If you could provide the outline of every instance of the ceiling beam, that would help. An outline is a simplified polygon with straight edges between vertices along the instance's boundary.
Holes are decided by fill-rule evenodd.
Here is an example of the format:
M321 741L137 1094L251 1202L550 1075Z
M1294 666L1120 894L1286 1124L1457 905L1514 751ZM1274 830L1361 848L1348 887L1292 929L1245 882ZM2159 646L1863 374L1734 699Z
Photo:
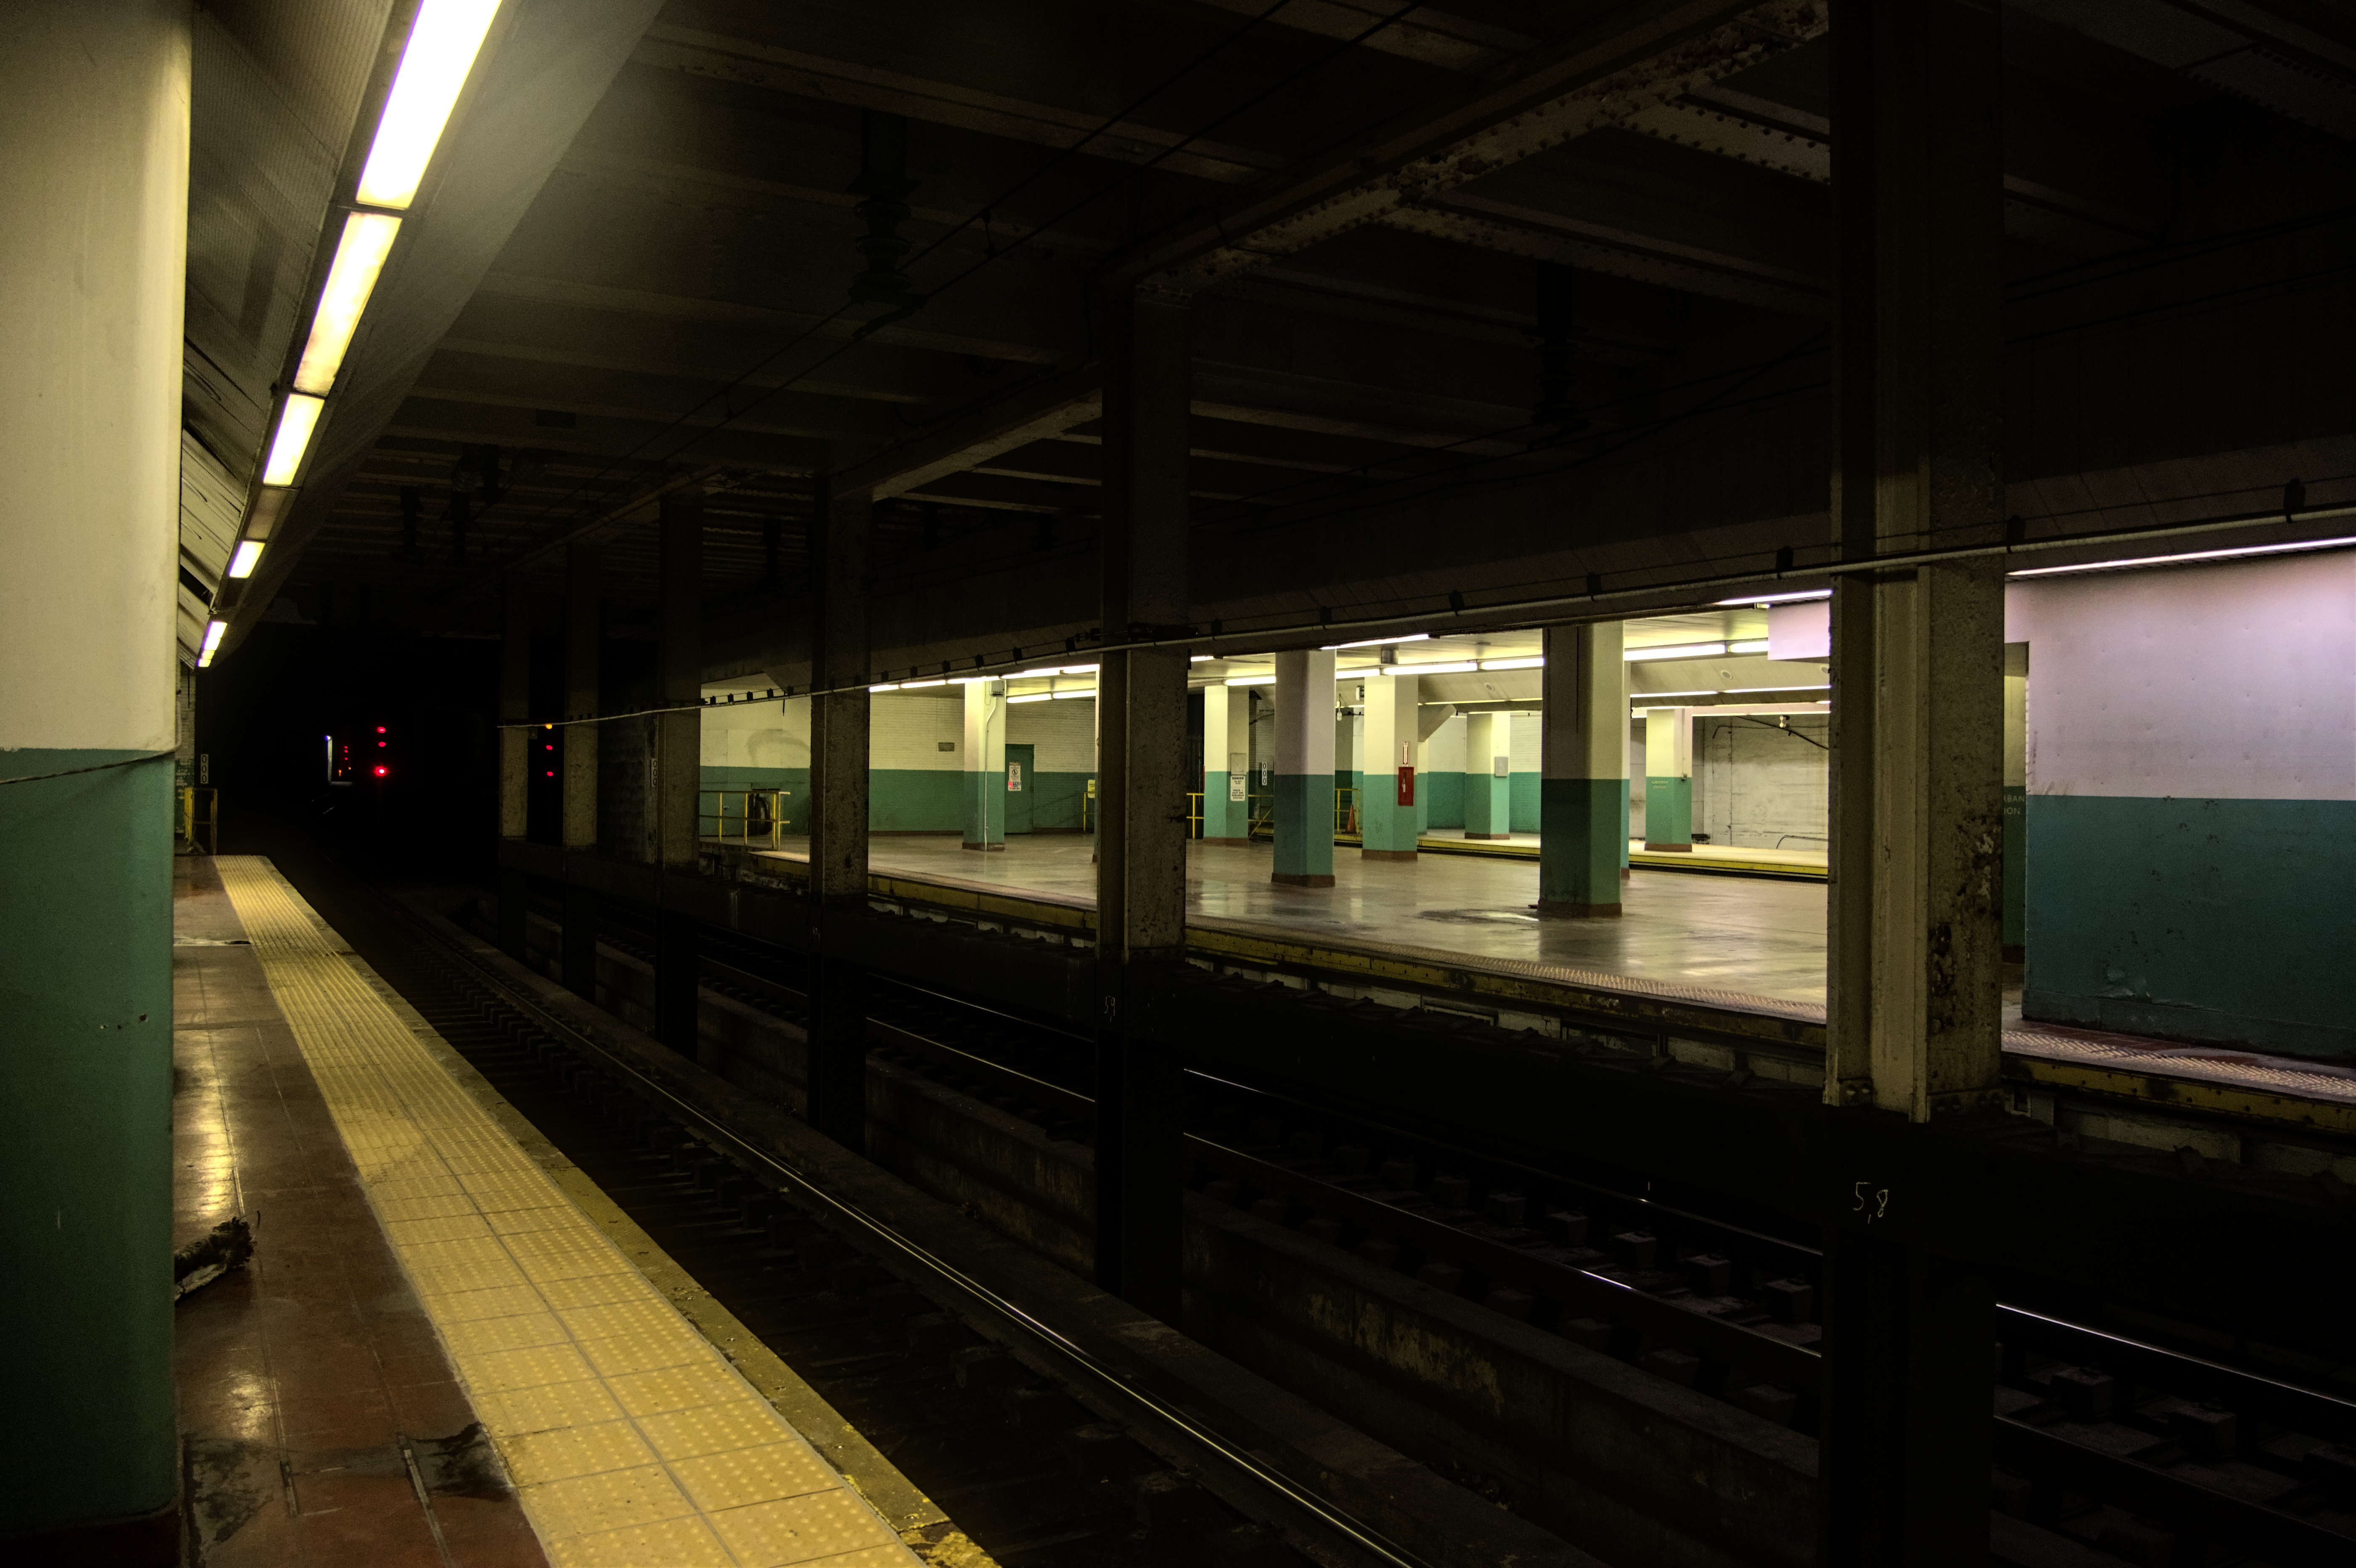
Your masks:
M1093 361L961 413L908 441L851 464L832 476L838 494L864 494L877 500L902 495L1031 443L1053 436L1101 416L1101 370Z
M1108 280L1197 290L1380 219L1405 204L1436 195L1786 52L1826 30L1825 0L1771 0L1763 5L1717 0L1656 0L1616 11L1608 21L1574 32L1499 80L1484 80L1451 96L1441 107L1355 140L1347 153L1286 177L1213 214L1191 219L1129 250L1107 265Z

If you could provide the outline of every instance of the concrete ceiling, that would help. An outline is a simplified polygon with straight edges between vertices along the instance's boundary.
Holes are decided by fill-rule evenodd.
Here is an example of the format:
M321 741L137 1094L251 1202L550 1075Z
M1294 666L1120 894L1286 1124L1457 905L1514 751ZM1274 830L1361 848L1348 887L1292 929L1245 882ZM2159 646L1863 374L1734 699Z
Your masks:
M790 669L814 476L878 495L878 670L1083 635L1093 624L1092 539L1100 471L1091 292L1108 279L1191 293L1194 325L1193 498L1197 612L1240 628L1496 597L1601 572L1640 586L1823 538L1829 229L1826 11L1822 2L1462 3L1387 25L1369 5L1299 0L1270 14L1246 0L881 0L780 7L738 0L577 6L510 0L505 35L479 70L412 251L389 276L366 396L338 408L294 528L240 613L360 590L387 627L482 634L504 581L555 589L564 543L602 543L616 628L651 613L654 496L690 482L709 491L706 579L715 669ZM2186 302L2255 287L2287 311L2356 197L2356 21L2335 5L2038 0L2007 7L2006 211L2020 355L2075 357L2015 388L2019 485L2132 471L2147 503L2195 456L2272 450L2349 426L2297 376L2226 401L2213 386L2284 356L2221 318L2208 365L2184 364ZM916 312L881 325L852 304L862 111L906 117ZM1568 442L1536 423L1537 300L1547 268L1571 269L1575 397L1592 423ZM256 356L292 335L277 282L254 307ZM259 431L233 411L211 418L248 465ZM198 171L232 158L199 104ZM447 517L456 492L472 503L463 552ZM414 550L404 549L403 492L414 493Z

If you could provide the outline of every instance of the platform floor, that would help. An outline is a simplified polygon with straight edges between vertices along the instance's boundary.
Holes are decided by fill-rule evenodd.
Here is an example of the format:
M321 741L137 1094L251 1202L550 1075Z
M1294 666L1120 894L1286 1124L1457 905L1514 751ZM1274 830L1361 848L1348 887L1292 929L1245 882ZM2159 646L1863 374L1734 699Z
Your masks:
M1273 884L1271 847L1194 844L1188 845L1189 920L1229 921L1331 943L1386 942L1818 1005L1824 1000L1826 889L1819 883L1712 877L1638 869L1625 881L1624 914L1617 919L1541 919L1534 911L1539 869L1534 860L1434 853L1411 862L1369 860L1355 851L1336 849L1333 889L1307 890ZM1093 907L1092 841L1086 836L1038 834L1010 838L1003 852L966 851L955 836L876 836L870 842L870 865L876 872L981 884ZM787 840L776 855L807 860L807 840Z
M891 1528L648 1277L670 1266L618 1210L591 1215L557 1179L564 1164L326 927L263 860L185 861L177 914L178 1221L184 1241L233 1211L256 1219L256 1261L181 1303L177 1365L198 1557L206 1564L509 1564L879 1567L919 1562Z

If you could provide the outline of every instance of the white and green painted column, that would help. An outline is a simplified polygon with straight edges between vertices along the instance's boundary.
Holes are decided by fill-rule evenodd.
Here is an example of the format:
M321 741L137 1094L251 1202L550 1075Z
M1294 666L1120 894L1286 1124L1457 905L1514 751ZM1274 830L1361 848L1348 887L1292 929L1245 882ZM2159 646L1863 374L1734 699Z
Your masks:
M1360 801L1363 859L1376 860L1411 860L1416 858L1419 823L1416 791L1419 677L1368 676L1365 680L1365 726Z
M10 1365L8 1416L0 1442L0 1532L19 1562L172 1562L177 1451L172 1363L172 922L181 380L190 107L190 7L146 1L28 0L11 8L0 58L0 112L10 153L0 173L0 272L10 290L0 342L0 1142L8 1157L0 1234L10 1274L0 1318Z
M963 685L963 731L960 742L962 784L963 849L974 851L1004 851L1005 846L1006 794L1009 788L1005 752L1006 683L1001 680L970 680Z
M1510 713L1481 710L1468 715L1464 784L1464 836L1469 839L1505 839L1510 837L1511 791L1510 777L1511 751Z
M2025 929L2028 697L2029 644L2013 641L2005 646L2003 770L2003 931L2001 939L2007 962L2021 962L2025 954Z
M1646 709L1646 850L1689 853L1692 848L1693 709L1680 707Z
M1275 699L1275 862L1271 880L1288 886L1320 888L1333 886L1334 655L1329 651L1298 651L1277 654Z
M1248 772L1249 768L1248 688L1215 684L1204 690L1202 840L1207 844L1235 846L1249 843Z
M1616 623L1549 629L1545 635L1544 699L1540 793L1540 882L1537 910L1542 915L1618 916L1622 907L1621 871L1626 821L1626 704L1622 627Z

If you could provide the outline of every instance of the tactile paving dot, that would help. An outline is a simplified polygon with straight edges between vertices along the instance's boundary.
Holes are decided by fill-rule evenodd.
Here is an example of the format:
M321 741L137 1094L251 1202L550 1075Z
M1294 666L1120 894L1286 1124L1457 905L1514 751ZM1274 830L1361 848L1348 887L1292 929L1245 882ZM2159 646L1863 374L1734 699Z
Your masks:
M735 1401L724 1404L698 1406L638 1417L636 1424L673 1465L687 1458L765 1444L774 1439L776 1427L768 1412L748 1402Z
M744 1565L779 1565L809 1563L862 1548L892 1545L895 1540L875 1516L843 1492L837 1490L722 1510L706 1515L712 1528Z
M698 1511L661 1465L648 1464L592 1475L570 1477L525 1485L519 1489L536 1524L552 1539L604 1532L626 1527L642 1525Z
M556 1315L544 1312L527 1312L510 1316L444 1324L441 1331L445 1347L453 1358L566 1343L572 1337Z
M485 1289L463 1289L447 1292L425 1292L427 1308L437 1324L491 1318L540 1310L544 1306L541 1293L522 1284Z
M592 1379L594 1371L576 1348L568 1342L519 1349L455 1356L461 1379L470 1390L501 1391Z
M552 1568L712 1568L732 1560L701 1516L691 1516L600 1534L560 1539L547 1544L545 1552Z
M517 1435L505 1445L503 1453L511 1478L519 1487L647 1466L656 1463L656 1456L630 1421L617 1420Z
M798 1497L832 1488L839 1477L803 1445L772 1443L691 1457L670 1457L669 1467L689 1497L707 1512Z
M723 1368L709 1365L676 1367L609 1379L606 1385L632 1415L642 1416L736 1398L755 1399L744 1386Z
M701 1363L706 1360L701 1350L671 1333L644 1329L580 1341L579 1350L599 1375L610 1378Z
M569 1308L559 1315L574 1339L585 1341L626 1333L667 1330L676 1322L678 1314L667 1303L648 1298Z
M621 1419L626 1413L601 1381L584 1381L505 1391L469 1391L475 1413L501 1444L510 1436Z

